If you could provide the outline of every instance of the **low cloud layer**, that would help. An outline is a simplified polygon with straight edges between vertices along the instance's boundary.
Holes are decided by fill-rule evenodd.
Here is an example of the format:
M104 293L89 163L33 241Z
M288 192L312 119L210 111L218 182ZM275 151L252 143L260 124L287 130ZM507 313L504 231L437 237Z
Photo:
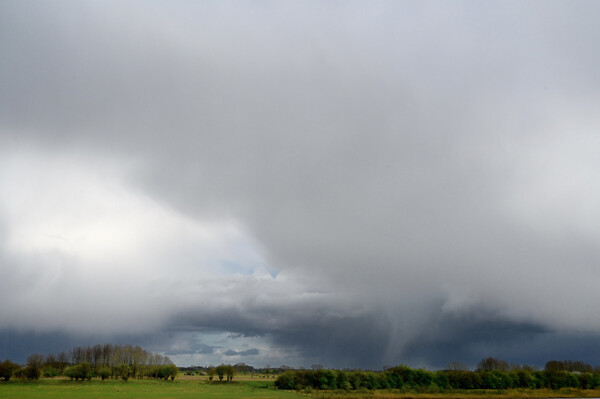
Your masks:
M224 354L227 356L248 356L257 355L259 354L259 350L255 348L254 349L244 350L246 351L241 351L227 350Z
M100 4L81 2L29 6L11 0L0 5L0 178L0 300L11 305L0 307L0 358L24 356L17 343L128 340L170 355L180 364L216 364L220 362L305 366L318 362L331 367L378 367L399 362L439 368L454 360L472 364L486 355L539 364L554 358L575 357L592 362L600 335L600 320L593 304L599 302L599 210L599 57L594 45L600 38L595 3L456 2L449 4L410 2L168 4L159 2Z

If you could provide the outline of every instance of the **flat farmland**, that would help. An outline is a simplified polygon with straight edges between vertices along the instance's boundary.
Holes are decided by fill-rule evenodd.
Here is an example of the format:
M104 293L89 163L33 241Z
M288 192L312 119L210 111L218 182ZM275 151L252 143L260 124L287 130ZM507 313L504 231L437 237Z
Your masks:
M0 382L0 398L9 398L14 399L79 398L83 399L108 398L138 399L145 398L177 399L206 398L311 398L352 399L367 398L390 399L502 399L525 398L600 398L600 390L587 390L567 389L553 390L539 389L535 390L527 389L451 391L435 393L393 390L364 390L354 391L304 390L299 392L274 389L274 380L241 376L235 381L228 383L211 383L204 377L181 376L174 381L148 380L131 380L127 381L113 380L71 381L63 378L47 379L31 382L16 381Z
M113 380L71 381L63 379L43 379L33 382L8 381L0 383L0 398L26 398L31 399L54 398L121 398L125 399L142 398L184 399L189 398L297 398L303 396L295 392L276 390L272 381L251 380L237 381L229 383L209 383L205 380L193 378L183 378L172 381L140 380L131 380L127 381Z

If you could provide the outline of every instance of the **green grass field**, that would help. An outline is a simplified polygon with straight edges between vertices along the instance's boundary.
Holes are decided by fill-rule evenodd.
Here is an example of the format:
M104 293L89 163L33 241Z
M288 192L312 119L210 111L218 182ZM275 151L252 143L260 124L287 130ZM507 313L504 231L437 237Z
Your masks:
M183 399L188 398L297 398L302 395L293 392L279 391L274 389L273 381L242 381L220 384L212 384L202 380L186 379L177 379L173 381L139 380L130 380L126 382L118 380L69 381L62 379L43 379L35 382L29 382L11 381L7 383L0 383L0 398L26 398L30 399L55 398L122 398L126 399L141 398Z
M103 398L121 398L125 399L144 398L178 399L195 398L335 398L421 399L496 399L519 398L600 398L600 390L561 390L557 391L545 390L470 391L439 393L425 393L390 391L361 391L357 392L333 391L296 392L276 390L272 381L254 379L236 381L222 384L210 383L203 379L191 378L172 381L140 380L130 380L126 382L118 380L101 381L97 380L78 382L61 379L43 379L33 382L24 382L18 381L0 382L0 398L20 398L35 399L58 398L80 398L84 399Z

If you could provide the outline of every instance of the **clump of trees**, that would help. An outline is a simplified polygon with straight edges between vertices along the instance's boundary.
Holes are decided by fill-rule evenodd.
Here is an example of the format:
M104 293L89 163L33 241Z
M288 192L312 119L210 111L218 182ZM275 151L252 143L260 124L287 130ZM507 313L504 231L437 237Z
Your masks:
M73 379L90 379L90 377L111 378L119 378L126 381L130 378L138 378L173 379L177 376L178 370L168 357L159 354L146 351L139 346L106 344L87 347L76 347L71 350L66 357L70 362L72 369L67 371L74 373ZM59 354L58 358L65 357Z
M544 370L534 370L530 367L510 366L506 362L492 358L486 358L481 361L474 372L462 367L454 367L445 370L433 371L421 369L413 369L406 366L395 366L382 372L329 370L325 369L313 370L288 370L281 374L274 383L278 389L319 389L323 390L392 389L410 390L434 393L449 390L530 388L535 389L545 388L550 389L570 388L591 389L600 387L600 371L593 372L592 367L582 362L548 362Z
M152 378L168 380L169 379L174 380L180 370L176 366L172 364L167 365L159 366L155 366L151 371L150 375Z
M71 380L75 379L76 380L91 380L95 375L93 368L89 362L80 363L70 366L66 367L63 372L63 375L70 378Z
M119 378L126 381L130 378L153 378L166 380L175 378L179 371L169 358L160 354L148 352L137 346L104 344L106 345L78 346L66 352L62 352L56 355L52 354L45 356L41 354L30 355L25 366L21 367L8 360L0 363L0 377L6 381L13 377L32 380L39 379L41 375L48 377L53 377L61 375L68 377L72 380L89 380L98 377L104 380L108 378Z
M42 369L44 362L44 355L40 354L31 354L27 359L27 364L23 367L18 367L12 372L13 376L20 379L35 380L39 379L42 374ZM5 380L9 379L11 375L6 375ZM5 362L9 362L8 360Z
M232 381L234 376L236 372L236 368L234 366L227 364L228 365L222 364L216 367L211 367L207 370L207 374L209 379L209 381L213 381L215 375L217 375L219 379L219 382L222 382L225 377L227 382Z

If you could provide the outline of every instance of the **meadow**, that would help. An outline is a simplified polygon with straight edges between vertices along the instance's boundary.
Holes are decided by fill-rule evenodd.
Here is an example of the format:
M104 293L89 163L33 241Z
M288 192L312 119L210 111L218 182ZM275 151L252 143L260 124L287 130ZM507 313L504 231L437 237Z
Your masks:
M280 390L276 390L272 381L236 381L229 383L209 383L205 380L195 379L177 379L173 381L151 380L147 379L123 381L119 380L110 380L72 381L62 379L42 379L30 382L12 381L0 383L0 398L22 398L33 399L64 398L121 398L125 399L144 398L178 399L197 398L297 398L303 396L299 393Z
M600 390L577 390L573 389L551 390L489 390L453 391L437 393L391 390L327 391L312 390L290 391L275 389L273 381L254 379L247 379L226 383L210 383L204 379L183 377L172 381L148 380L149 379L123 381L115 380L70 381L62 378L44 379L30 382L12 381L0 383L0 398L19 398L36 399L59 398L121 398L125 399L150 398L172 399L203 398L333 398L340 399L344 398L415 399L453 399L550 398L569 398L600 397Z

